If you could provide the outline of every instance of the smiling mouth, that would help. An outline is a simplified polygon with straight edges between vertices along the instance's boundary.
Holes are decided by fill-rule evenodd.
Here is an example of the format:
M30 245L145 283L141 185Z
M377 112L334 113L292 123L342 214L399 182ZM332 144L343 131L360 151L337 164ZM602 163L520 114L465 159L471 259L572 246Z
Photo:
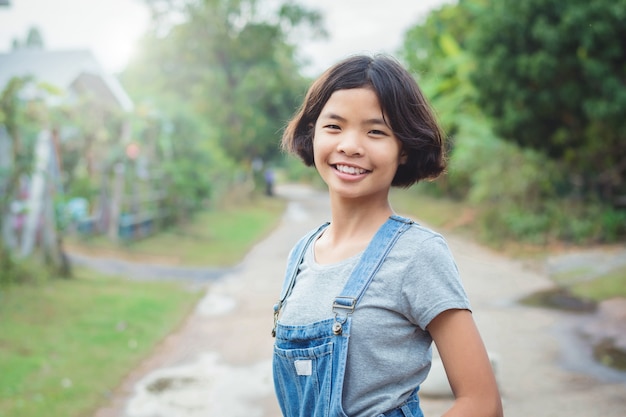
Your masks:
M351 166L341 165L337 164L333 166L336 170L342 173L352 175L361 175L370 172L368 170Z

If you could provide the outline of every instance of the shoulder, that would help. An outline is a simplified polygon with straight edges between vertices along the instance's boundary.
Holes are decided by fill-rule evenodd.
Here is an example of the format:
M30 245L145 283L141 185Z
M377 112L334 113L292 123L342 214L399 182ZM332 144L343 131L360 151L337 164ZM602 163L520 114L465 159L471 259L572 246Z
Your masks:
M409 236L413 239L420 240L426 240L435 238L444 240L443 235L433 230L414 221L412 221L409 227L403 235Z
M416 223L411 223L410 227L400 236L388 256L388 262L402 268L405 277L446 275L452 277L458 275L458 269L452 253L443 235L429 228Z
M414 256L418 254L426 256L430 254L431 256L446 255L451 256L449 247L446 240L443 235L429 228L413 222L410 226L398 239L396 246L397 250L405 252Z

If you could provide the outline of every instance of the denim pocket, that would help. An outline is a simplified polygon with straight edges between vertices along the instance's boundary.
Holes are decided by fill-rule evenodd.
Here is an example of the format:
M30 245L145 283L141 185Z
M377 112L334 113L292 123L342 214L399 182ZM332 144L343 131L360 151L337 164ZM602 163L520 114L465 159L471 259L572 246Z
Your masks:
M331 399L333 371L332 366L333 342L305 348L296 348L284 349L274 345L273 371L275 388L284 417L329 417Z

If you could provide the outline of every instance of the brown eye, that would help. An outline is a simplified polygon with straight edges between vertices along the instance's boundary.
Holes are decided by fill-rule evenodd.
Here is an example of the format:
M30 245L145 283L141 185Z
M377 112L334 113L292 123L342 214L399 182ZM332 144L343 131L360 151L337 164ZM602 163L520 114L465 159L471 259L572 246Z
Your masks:
M388 136L388 135L385 131L379 130L373 129L375 130L370 130L369 133L374 136Z

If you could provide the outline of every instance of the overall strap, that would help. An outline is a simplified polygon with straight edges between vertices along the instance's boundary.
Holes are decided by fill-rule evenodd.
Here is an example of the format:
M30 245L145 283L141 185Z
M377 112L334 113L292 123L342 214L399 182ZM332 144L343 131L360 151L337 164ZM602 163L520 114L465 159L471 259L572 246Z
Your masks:
M336 333L341 332L341 325L347 316L353 312L360 299L391 249L401 234L410 227L413 221L394 214L384 223L374 236L362 255L358 263L353 270L340 295L336 297L332 307L335 314L335 323ZM341 318L337 317L341 314Z
M307 248L311 243L330 223L327 222L308 233L298 241L291 251L288 258L286 270L280 297L278 302L274 306L274 327L272 331L272 335L275 336L275 331L278 317L283 304L288 295L290 294L295 284L296 277L298 272L298 268L304 257Z

